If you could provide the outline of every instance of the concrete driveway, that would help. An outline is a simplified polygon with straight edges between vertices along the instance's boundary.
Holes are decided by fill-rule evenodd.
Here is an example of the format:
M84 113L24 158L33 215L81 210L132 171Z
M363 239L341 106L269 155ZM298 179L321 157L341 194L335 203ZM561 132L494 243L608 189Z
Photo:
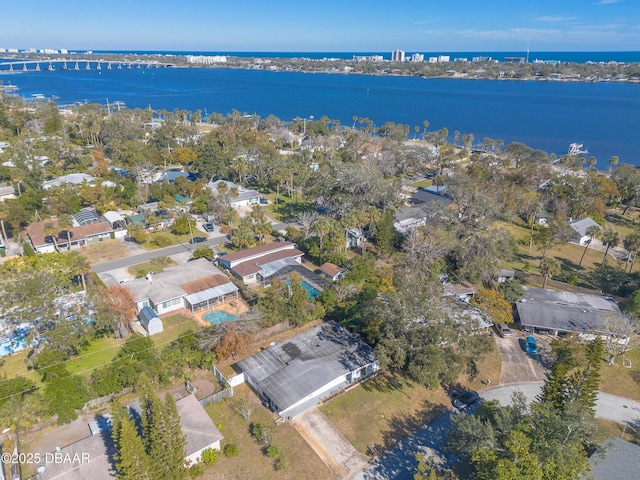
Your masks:
M500 351L502 358L502 372L500 384L504 385L516 383L545 381L545 370L541 362L545 357L546 351L541 341L538 341L539 345L539 354L532 358L525 353L523 346L525 337L520 335L516 335L503 338L496 335L495 339Z
M336 479L348 479L364 468L368 462L368 457L358 452L334 425L316 408L314 407L293 417L292 423L294 427L330 469Z

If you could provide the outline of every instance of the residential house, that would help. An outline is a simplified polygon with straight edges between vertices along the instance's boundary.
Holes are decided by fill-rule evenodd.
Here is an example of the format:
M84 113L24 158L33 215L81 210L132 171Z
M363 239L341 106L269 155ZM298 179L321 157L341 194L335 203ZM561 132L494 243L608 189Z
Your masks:
M590 335L596 334L605 336L611 333L609 326L618 323L628 322L612 298L598 295L576 293L572 292L529 287L524 287L525 295L516 305L520 322L524 328L543 330L554 334L571 332Z
M191 261L187 263L166 268L160 273L148 275L144 278L140 278L126 283L126 287L130 290L139 311L146 307L150 307L159 315L179 310L184 308L193 313L199 311L209 309L216 305L228 302L238 298L238 288L221 272L207 260L202 258Z
M344 275L345 271L338 266L334 264L329 262L325 262L319 269L321 274L332 282L336 282L341 279Z
M105 220L109 223L114 231L115 238L122 238L126 236L127 232L127 223L125 218L118 213L114 211L106 211L103 216Z
M569 222L569 226L571 230L571 235L569 239L570 243L575 243L579 245L585 245L591 241L591 236L587 232L590 227L596 227L600 228L599 224L593 220L589 217L579 220Z
M589 460L591 467L590 477L596 480L634 480L638 478L640 453L640 446L616 437L612 437L604 443L605 444L590 456Z
M69 184L75 186L81 185L85 183L87 184L91 184L95 181L95 177L84 173L74 173L66 175L43 182L42 187L45 191L55 186L59 186L63 184Z
M286 241L277 241L269 244L261 245L222 256L217 259L219 266L227 270L235 276L243 281L247 286L263 280L267 277L259 274L263 270L263 275L267 275L263 268L272 262L285 259L290 259L299 264L301 263L301 257L305 254L296 248L294 243Z
M222 183L226 184L228 191L232 189L237 189L238 195L234 197L229 196L229 203L231 207L235 208L243 206L260 205L261 194L254 190L244 188L229 181L217 180L217 181L208 183L207 186L215 193L219 193L218 189Z
M410 196L409 201L412 205L427 204L433 202L440 202L447 206L451 204L452 200L444 196L442 190L438 191L434 191L427 189L419 188ZM444 186L439 188L444 189Z
M224 438L210 417L200 404L194 395L189 395L175 402L180 417L183 434L186 436L186 453L185 460L187 464L197 463L201 458L202 452L207 449L221 450L220 442Z
M75 249L88 246L93 243L106 239L112 238L113 233L113 229L109 223L104 221L83 225L79 225L76 220L73 226L66 231L59 230L55 235L55 242L60 249ZM26 229L28 239L36 253L53 253L56 249L52 238L44 233L44 227L47 222L52 222L55 226L59 225L57 217L51 217L51 219L32 223Z
M283 418L288 419L349 386L368 377L379 369L379 364L375 357L373 349L353 334L335 322L331 321L317 326L278 344L272 346L236 364L243 374L246 382L252 387L269 408L276 412Z
M512 270L505 269L501 269L496 272L495 276L495 280L499 283L504 283L508 281L513 280L515 277L515 272Z

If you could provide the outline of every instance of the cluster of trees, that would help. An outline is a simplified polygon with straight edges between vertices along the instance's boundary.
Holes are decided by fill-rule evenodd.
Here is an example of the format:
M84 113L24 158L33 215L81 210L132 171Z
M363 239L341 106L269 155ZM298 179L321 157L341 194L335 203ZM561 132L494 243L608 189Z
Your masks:
M452 418L453 428L448 437L447 445L450 451L470 460L474 469L472 479L508 480L523 478L545 480L576 479L589 472L588 452L593 446L594 423L593 417L603 355L603 341L598 338L589 344L579 344L574 341L565 342L561 340L554 343L555 360L539 398L529 406L523 395L518 392L512 397L511 405L502 407L495 401L482 403L474 414L459 414Z
M149 382L145 386L143 381L143 391L140 401L140 418L137 419L116 400L112 407L112 436L115 447L115 460L117 476L123 480L154 479L178 480L187 478L188 472L185 466L185 454L186 438L182 431L179 415L172 394L166 394L164 402L154 393ZM140 426L141 435L137 434Z

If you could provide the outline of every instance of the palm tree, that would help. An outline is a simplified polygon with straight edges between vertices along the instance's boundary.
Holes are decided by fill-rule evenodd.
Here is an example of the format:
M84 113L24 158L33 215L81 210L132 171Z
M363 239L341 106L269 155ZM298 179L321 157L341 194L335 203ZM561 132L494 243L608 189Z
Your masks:
M83 289L83 291L86 291L86 284L85 277L91 270L91 264L85 256L81 254L77 251L73 251L69 253L70 257L70 262L78 276L80 277Z
M59 251L59 248L56 239L58 233L58 229L56 225L53 221L46 221L43 226L43 232L45 237L49 237L52 241L54 245L56 251Z
M331 228L331 223L328 217L322 216L313 224L313 229L319 238L320 244L320 251L322 252L324 245L324 236L330 232Z
M67 246L70 247L71 241L70 236L70 230L73 225L73 218L68 214L61 214L58 218L57 227L60 232L64 232L64 235L67 240Z
M624 248L628 251L627 260L625 266L625 273L631 260L632 251L634 259L629 269L629 273L631 273L631 269L635 260L638 250L640 250L640 231L634 231L629 234L624 238L623 242Z
M579 267L581 267L582 262L589 246L594 238L598 237L597 236L600 232L600 227L596 225L591 225L593 226L588 227L586 231L586 233L589 237L589 238L585 243L585 249L582 254L581 258L579 262Z
M618 232L610 228L609 228L602 234L602 242L606 247L602 263L605 263L608 252L611 247L616 247L620 242L620 236Z
M542 288L544 288L547 280L560 272L560 263L554 258L547 257L542 259L539 268L540 272L543 276L543 281Z

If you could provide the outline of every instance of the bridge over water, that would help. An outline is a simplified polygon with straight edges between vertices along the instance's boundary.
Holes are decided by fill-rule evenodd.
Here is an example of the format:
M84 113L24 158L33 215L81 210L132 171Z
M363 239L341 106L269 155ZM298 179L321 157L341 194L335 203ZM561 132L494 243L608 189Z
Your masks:
M17 60L0 62L0 72L13 72L54 71L59 70L68 71L114 69L171 68L173 64L167 63L141 61L85 60L69 59L64 59L41 60Z

